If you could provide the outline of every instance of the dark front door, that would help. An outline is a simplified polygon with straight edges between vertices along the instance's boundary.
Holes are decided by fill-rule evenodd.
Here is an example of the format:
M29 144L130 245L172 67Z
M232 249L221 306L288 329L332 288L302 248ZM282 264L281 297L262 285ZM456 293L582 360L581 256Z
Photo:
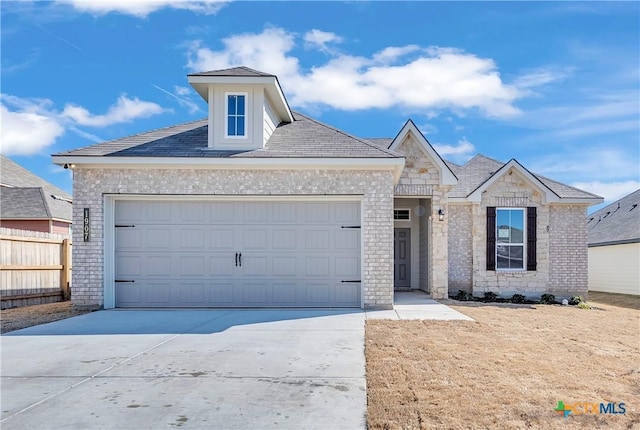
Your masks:
M396 228L394 231L394 287L399 288L409 288L411 284L410 273L410 234L411 230L408 228Z

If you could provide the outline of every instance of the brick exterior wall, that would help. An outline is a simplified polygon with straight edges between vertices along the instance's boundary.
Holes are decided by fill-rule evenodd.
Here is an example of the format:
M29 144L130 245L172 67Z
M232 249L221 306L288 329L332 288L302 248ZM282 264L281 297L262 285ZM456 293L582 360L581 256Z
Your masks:
M550 274L548 292L559 297L570 297L574 295L580 295L586 298L588 287L587 211L585 206L577 205L553 205L550 212L550 241L549 245L550 265Z
M362 229L363 241L362 284L365 308L391 308L393 301L393 177L391 171L288 171L176 169L85 169L79 168L74 171L74 196L73 215L76 226L83 226L83 208L90 208L90 242L83 242L82 228L74 228L73 278L72 301L78 307L104 307L103 280L104 260L103 256L104 230L104 194L189 195L253 195L258 196L281 195L362 195Z
M420 288L430 292L433 298L446 298L448 291L448 221L446 216L444 221L439 221L437 211L441 209L448 213L447 196L450 186L440 186L440 172L422 149L413 136L410 133L398 147L396 151L406 156L405 166L398 185L424 185L430 187L431 193L430 205L423 205L429 208L428 216L420 222L421 237L420 258L421 263L425 257L424 248L427 248L427 267L420 270ZM428 233L428 239L422 237Z
M535 299L546 293L555 294L557 298L563 298L578 294L585 295L587 288L587 250L586 227L586 205L545 204L541 192L532 186L516 171L512 169L489 187L483 195L481 203L472 205L473 256L472 293L481 298L488 290L506 298L516 293L522 294L529 298ZM522 207L533 206L537 208L536 246L537 258L537 271L486 271L486 215L488 206L503 207ZM455 273L464 271L464 267L458 267L458 259L452 259L450 263L451 270ZM458 239L457 232L450 237L450 246L454 249ZM448 292L454 294L459 290L451 285Z
M473 269L473 226L472 205L449 205L449 212L448 216L449 222L448 250L449 260L448 264L449 272L448 288L450 293L456 294L460 289L471 293L472 289Z

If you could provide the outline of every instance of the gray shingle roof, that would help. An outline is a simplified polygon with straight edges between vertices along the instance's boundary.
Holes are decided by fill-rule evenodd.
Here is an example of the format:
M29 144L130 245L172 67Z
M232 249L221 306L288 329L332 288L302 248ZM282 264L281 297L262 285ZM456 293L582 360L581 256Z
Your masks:
M187 76L260 76L275 77L275 75L255 70L244 66L232 68L202 72L192 73Z
M52 218L47 205L45 195L42 188L21 188L2 187L0 190L0 218L5 219L50 219Z
M213 158L229 157L254 158L398 158L398 154L319 122L304 115L294 112L295 121L278 125L263 149L244 151L228 151L212 150L208 148L208 127L206 119L178 125L94 145L58 154L65 156L116 156L139 157L190 157Z
M626 196L595 212L588 217L587 229L588 233L588 242L589 246L593 246L626 243L640 242L640 188L634 192Z
M68 193L41 178L14 162L2 154L0 165L0 181L4 186L0 188L1 199L2 205L0 215L3 218L15 217L20 218L54 218L68 221L72 221L72 205L69 201L73 198ZM33 210L33 214L29 216L29 210Z

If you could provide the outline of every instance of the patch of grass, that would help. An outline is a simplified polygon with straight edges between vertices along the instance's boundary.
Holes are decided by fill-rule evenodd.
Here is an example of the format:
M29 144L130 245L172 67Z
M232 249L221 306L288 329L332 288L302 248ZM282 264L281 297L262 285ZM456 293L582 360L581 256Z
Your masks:
M475 319L475 321L393 321L369 320L366 324L366 364L368 407L367 420L369 429L518 429L522 428L557 429L640 429L640 406L636 400L640 383L639 344L640 311L597 303L598 309L586 313L574 306L491 306L476 302L448 302L451 307ZM565 419L553 410L559 401L627 402L627 412L623 415L574 415ZM590 303L597 304L591 296Z

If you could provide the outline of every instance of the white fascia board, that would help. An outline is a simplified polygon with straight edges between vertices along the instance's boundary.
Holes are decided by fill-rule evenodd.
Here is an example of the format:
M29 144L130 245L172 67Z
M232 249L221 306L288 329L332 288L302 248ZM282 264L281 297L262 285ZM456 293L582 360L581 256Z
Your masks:
M546 185L514 159L512 159L495 172L495 173L468 196L468 200L472 202L479 203L482 198L482 193L492 185L512 168L522 175L529 184L543 193L546 203L556 203L561 201L560 197Z
M72 168L133 168L138 169L145 168L149 169L153 168L172 169L192 168L226 170L248 169L259 170L302 170L317 169L340 170L393 170L396 184L401 175L404 164L404 158L265 158L242 158L162 157L109 157L65 156L52 156L52 163L59 165L69 164L75 166Z
M410 132L413 135L419 143L425 155L429 157L440 173L440 185L457 185L458 179L444 161L426 139L411 120L408 120L399 133L394 139L389 147L390 150L395 151L405 139Z

